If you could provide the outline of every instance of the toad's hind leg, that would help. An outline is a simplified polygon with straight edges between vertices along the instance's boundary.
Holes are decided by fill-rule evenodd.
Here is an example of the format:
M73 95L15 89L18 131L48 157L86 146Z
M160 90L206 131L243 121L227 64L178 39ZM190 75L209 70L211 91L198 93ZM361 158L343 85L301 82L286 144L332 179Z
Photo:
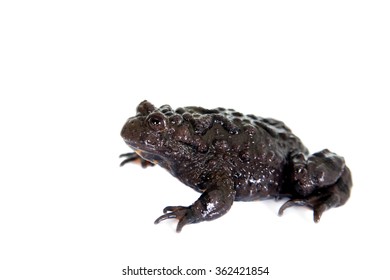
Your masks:
M284 191L293 198L283 204L279 211L279 215L282 215L284 210L289 207L296 205L309 207L313 209L315 222L319 221L323 212L331 208L343 205L349 198L352 185L352 180L350 171L346 165L343 158L327 150L323 150L306 158L303 154L297 154L292 157L291 180L290 189Z

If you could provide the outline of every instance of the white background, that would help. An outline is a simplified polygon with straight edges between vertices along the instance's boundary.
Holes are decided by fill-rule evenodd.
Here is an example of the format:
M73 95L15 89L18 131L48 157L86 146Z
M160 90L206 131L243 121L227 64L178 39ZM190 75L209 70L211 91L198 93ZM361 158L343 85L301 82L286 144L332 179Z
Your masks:
M213 269L217 266L269 266L270 275L263 279L345 279L360 276L383 279L389 276L388 263L389 240L388 204L389 194L388 101L390 72L389 7L385 1L79 1L1 1L0 9L0 279L149 279L153 277L122 277L122 268L144 266L150 268L173 267ZM173 107L195 105L211 108L221 106L234 108L240 111L283 120L303 141L312 152L327 148L345 157L353 175L354 183L352 198L345 206L326 212L318 225L312 221L312 212L302 208L289 208L282 218L276 213L282 202L266 201L235 204L229 213L216 221L186 226L180 234L175 233L176 221L166 221L158 225L152 224L166 205L190 205L199 195L158 167L143 169L131 164L119 169L119 154L130 151L118 135L126 119L135 114L135 107L146 98L157 106L169 104ZM195 279L212 279L212 274Z

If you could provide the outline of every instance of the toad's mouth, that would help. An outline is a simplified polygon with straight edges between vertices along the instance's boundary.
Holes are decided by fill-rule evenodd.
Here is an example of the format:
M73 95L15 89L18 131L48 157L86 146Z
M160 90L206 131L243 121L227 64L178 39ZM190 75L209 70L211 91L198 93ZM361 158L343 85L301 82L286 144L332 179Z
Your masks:
M149 143L150 142L140 143L140 141L133 141L126 139L124 139L125 142L128 146L134 150L137 150L141 152L151 152L155 151L156 146Z
M127 140L125 140L125 142L129 147L133 149L136 154L148 161L155 163L162 160L160 156L156 155L156 153L154 147L155 146L141 145L140 146L139 142L134 143L134 142ZM149 149L149 150L147 149L148 147Z
M154 154L149 153L141 150L135 149L134 148L134 152L141 157L146 160L155 164L159 164L157 163L162 162L162 158Z
M135 143L135 142L125 139L124 140L126 144L127 145L135 150L138 149L136 144Z

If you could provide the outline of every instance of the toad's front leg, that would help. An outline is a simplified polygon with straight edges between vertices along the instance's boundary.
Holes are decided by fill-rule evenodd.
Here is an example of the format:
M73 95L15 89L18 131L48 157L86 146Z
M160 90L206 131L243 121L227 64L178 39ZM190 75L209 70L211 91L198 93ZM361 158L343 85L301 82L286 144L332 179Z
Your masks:
M120 163L120 166L123 166L128 163L131 162L139 161L142 167L145 168L149 166L154 166L155 164L142 158L138 153L132 152L130 153L122 154L118 157L122 158L126 158Z
M337 207L343 205L349 198L352 185L352 181L351 174L342 157L325 149L306 158L303 154L297 154L292 157L292 174L291 183L285 192L293 198L283 204L279 211L279 215L282 215L284 210L289 207L296 205L301 206L307 206L313 209L315 222L319 221L323 212L333 207Z
M164 209L165 214L159 217L155 222L156 224L164 220L174 218L179 220L176 231L180 232L184 225L194 223L205 221L209 221L220 217L229 211L234 200L235 193L233 181L225 176L221 177L216 175L216 179L214 182L210 182L210 186L200 197L200 198L191 205L187 207L181 206L169 206Z

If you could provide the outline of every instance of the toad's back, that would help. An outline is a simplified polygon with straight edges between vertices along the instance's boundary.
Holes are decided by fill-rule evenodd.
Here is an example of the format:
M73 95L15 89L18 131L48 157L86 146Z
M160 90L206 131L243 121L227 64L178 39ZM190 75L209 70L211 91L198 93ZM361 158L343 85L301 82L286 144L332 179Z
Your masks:
M190 107L178 108L175 112L182 115L184 119L190 122L194 128L194 133L204 135L212 128L215 123L218 123L222 125L230 135L237 135L236 139L244 138L242 139L250 142L254 140L256 143L269 142L273 142L277 144L278 148L283 149L289 152L296 151L308 153L308 150L283 122L270 118L264 118L251 114L245 115L232 109L226 109L221 107L214 109L207 109L200 107Z

